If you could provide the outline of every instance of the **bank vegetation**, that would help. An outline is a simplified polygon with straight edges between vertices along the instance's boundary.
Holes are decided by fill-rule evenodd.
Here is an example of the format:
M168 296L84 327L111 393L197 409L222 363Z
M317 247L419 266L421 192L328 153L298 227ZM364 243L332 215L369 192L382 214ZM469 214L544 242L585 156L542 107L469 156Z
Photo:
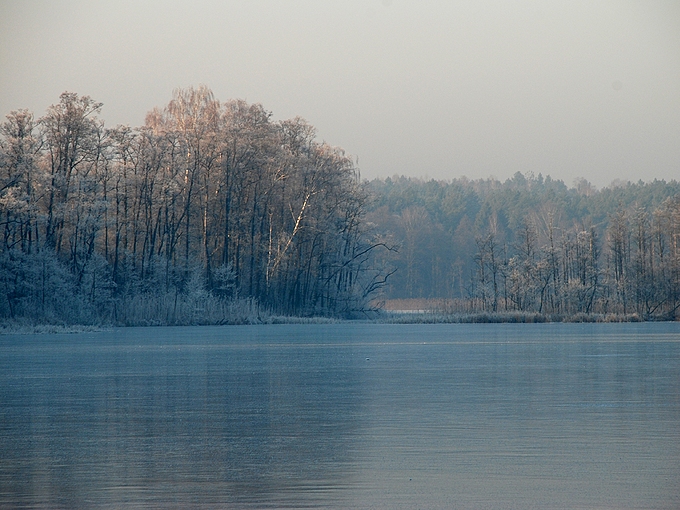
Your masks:
M27 110L10 112L0 130L0 319L27 319L39 322L145 324L247 323L278 315L351 317L367 308L370 297L385 281L387 273L371 261L375 250L388 248L363 221L368 196L351 159L340 149L316 140L314 127L299 118L278 122L261 105L233 99L222 104L206 87L177 90L168 105L149 112L144 126L106 128L99 116L102 105L89 97L67 92L38 120Z
M235 99L220 103L206 87L176 90L167 106L149 111L144 126L106 128L100 117L102 105L89 97L66 92L40 119L27 110L12 111L0 126L0 322L7 324L112 324L116 325L245 324L316 318L440 322L677 320L680 307L680 185L677 181L617 182L599 191L582 178L571 187L548 176L518 173L504 182L494 179L437 181L398 177L361 182L355 163L343 150L316 139L315 128L300 118L276 122L263 106Z

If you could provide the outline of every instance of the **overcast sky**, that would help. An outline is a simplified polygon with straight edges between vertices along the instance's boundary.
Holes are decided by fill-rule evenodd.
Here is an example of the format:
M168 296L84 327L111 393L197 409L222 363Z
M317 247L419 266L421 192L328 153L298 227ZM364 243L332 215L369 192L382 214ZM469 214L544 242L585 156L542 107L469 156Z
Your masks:
M680 4L677 0L445 1L388 0L96 1L0 1L0 114L26 107L40 117L63 91L77 92L104 103L102 117L110 128L118 124L141 125L148 110L168 103L174 88L207 84L221 101L237 97L262 104L277 120L301 115L318 129L318 137L356 157L364 178L401 174L442 179L496 177L504 180L518 171L548 174L571 185L580 176L601 188L614 180L680 179Z

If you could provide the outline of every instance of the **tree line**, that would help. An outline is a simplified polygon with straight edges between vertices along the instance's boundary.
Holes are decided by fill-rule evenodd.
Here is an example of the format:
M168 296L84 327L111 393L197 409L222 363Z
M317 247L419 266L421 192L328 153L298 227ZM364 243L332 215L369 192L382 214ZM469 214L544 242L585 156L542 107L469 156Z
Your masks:
M572 188L548 176L518 173L504 182L494 179L436 181L398 177L361 182L353 161L341 149L316 140L315 128L299 118L276 122L263 106L239 100L218 101L207 87L176 90L167 106L150 111L143 126L106 128L100 117L102 103L68 92L38 120L27 110L12 111L0 126L0 319L71 323L180 324L260 321L262 314L353 317L378 307L383 300L409 298L438 300L448 312L528 312L559 317L592 314L634 315L642 319L677 318L680 307L680 185L677 181L617 182L599 191L582 178Z
M179 323L232 320L236 303L245 316L265 310L278 314L349 316L367 308L371 295L385 283L387 272L373 263L374 252L387 247L364 220L369 196L351 159L341 149L316 141L315 129L301 118L276 122L264 107L240 100L218 101L207 87L176 90L167 106L150 111L142 128L120 126L108 130L100 118L102 103L68 92L38 120L27 110L12 111L0 128L0 317L66 322Z
M641 319L676 319L680 305L680 183L660 181L631 183L616 182L600 191L581 178L571 189L561 181L540 176L518 174L504 182L495 179L438 181L399 177L373 180L369 186L375 198L368 218L381 226L383 234L401 249L386 254L383 264L392 264L398 269L385 289L384 298L403 298L444 299L442 307L454 312L527 312L559 316L598 314L634 315Z

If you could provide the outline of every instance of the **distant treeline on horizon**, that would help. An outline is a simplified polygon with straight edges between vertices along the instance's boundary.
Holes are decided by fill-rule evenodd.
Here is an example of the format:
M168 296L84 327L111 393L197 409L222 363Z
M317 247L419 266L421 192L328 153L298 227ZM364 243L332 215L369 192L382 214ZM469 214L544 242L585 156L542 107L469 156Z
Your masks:
M0 130L0 320L77 324L185 324L257 322L270 315L366 317L382 299L449 299L452 312L534 312L544 314L635 314L642 319L677 319L680 302L680 186L679 182L623 183L597 190L583 178L572 188L550 177L518 174L504 182L493 179L437 181L403 177L360 181L358 171L343 150L315 140L315 129L300 118L276 122L261 105L232 100L222 103L205 87L176 90L168 106L150 112L143 127L106 129L98 116L102 105L88 97L66 92L38 121L26 109L10 112Z
M569 189L562 181L540 176L518 174L503 182L495 179L436 181L402 177L372 180L368 185L373 199L368 219L379 227L400 250L388 253L382 264L393 264L397 269L384 290L385 297L395 299L423 298L456 300L454 309L461 312L522 311L549 314L637 314L641 319L658 318L675 319L680 305L680 183L663 181L623 183L597 190L583 178Z

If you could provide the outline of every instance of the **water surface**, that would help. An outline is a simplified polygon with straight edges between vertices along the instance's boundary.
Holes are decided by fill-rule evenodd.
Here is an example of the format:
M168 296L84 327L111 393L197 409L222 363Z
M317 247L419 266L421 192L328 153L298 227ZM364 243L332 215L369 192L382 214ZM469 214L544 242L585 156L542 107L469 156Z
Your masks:
M132 328L99 333L0 336L0 508L448 508L471 509L680 509L680 324L661 324L413 325L360 324L174 328Z

